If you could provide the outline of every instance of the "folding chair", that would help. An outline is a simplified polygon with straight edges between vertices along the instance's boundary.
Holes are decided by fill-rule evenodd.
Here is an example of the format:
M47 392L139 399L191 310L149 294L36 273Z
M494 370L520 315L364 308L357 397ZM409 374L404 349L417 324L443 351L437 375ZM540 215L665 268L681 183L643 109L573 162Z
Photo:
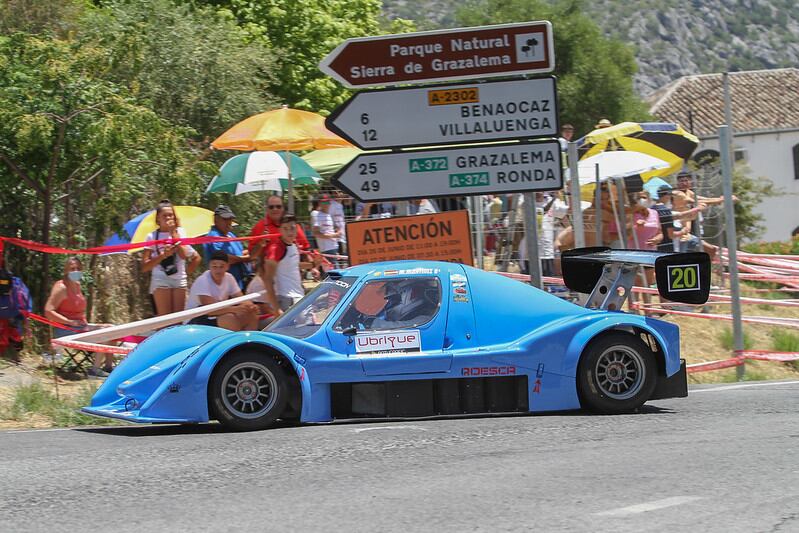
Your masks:
M86 375L88 370L93 364L94 352L87 351L75 348L69 348L64 346L51 344L55 353L61 356L61 360L56 367L56 371L64 373L73 371L80 372ZM51 335L51 339L54 338L52 334L52 326L50 329Z
M78 349L60 346L56 349L56 353L60 351L62 357L60 363L56 369L61 372L78 371L84 374L87 374L88 369L92 367L94 357L94 353Z

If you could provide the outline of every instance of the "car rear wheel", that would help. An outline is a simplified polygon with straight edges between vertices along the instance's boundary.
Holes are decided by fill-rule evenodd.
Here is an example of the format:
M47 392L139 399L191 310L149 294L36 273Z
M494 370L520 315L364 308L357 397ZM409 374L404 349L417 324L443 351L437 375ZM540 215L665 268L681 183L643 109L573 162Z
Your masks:
M286 378L283 371L271 355L248 352L239 352L223 359L214 371L209 387L209 405L214 416L219 422L230 429L241 431L264 429L272 425L285 409L288 393Z
M591 343L582 354L578 368L577 385L583 407L595 412L605 414L617 414L633 411L645 403L653 393L657 380L657 367L654 355L642 341L633 335L621 333L614 333L600 337Z

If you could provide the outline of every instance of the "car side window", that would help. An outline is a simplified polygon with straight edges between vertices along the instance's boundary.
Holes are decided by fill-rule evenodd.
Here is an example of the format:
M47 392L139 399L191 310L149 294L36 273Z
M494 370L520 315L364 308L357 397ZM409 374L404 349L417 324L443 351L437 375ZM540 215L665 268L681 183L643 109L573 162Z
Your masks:
M442 296L441 286L438 278L428 277L403 278L371 280L364 285L341 316L334 328L340 331L354 326L359 330L368 330L372 331L402 329L424 325L435 317L440 307Z

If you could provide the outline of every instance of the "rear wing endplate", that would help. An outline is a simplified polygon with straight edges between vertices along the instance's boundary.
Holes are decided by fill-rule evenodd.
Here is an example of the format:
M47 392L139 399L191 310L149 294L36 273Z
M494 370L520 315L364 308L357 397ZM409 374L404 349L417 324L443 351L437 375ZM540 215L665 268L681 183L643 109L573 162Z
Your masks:
M574 291L590 294L586 307L614 310L619 310L633 287L638 267L654 267L659 295L664 299L677 302L693 304L704 304L709 297L710 283L710 260L708 255L702 252L680 253L634 250L617 250L604 247L593 247L564 251L561 256L563 279L567 287Z

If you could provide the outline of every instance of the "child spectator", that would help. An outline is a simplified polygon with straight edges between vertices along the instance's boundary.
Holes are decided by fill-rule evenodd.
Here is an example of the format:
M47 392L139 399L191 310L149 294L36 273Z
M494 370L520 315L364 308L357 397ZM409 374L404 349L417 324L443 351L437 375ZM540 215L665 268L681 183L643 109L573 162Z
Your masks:
M237 297L242 296L242 292L237 282L229 272L228 254L222 251L215 251L209 261L209 269L197 278L192 285L189 295L187 310ZM256 306L249 301L231 306L216 310L190 320L189 324L215 326L235 331L258 329L258 314Z
M302 282L301 269L313 268L312 262L300 262L300 254L295 243L297 235L297 227L296 218L291 214L285 214L281 221L280 228L280 238L269 245L264 255L262 267L259 274L263 282L266 293L266 301L277 316L300 300L305 294Z
M199 254L190 246L181 245L179 241L169 245L155 244L144 249L141 268L143 272L152 272L150 290L155 302L157 316L164 315L183 310L185 306L188 283L188 275L194 271L201 261ZM156 210L156 221L159 227L147 236L147 241L186 238L186 233L181 227L173 206L167 199L160 202Z

